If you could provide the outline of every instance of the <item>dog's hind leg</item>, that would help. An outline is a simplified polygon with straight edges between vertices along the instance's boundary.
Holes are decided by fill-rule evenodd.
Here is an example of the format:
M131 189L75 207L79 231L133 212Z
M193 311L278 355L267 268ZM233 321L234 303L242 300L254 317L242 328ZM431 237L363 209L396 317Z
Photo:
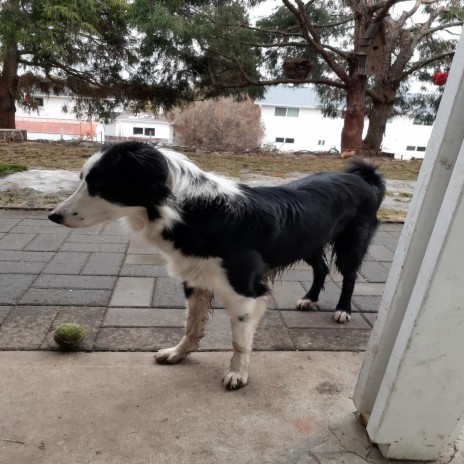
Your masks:
M193 288L184 284L184 288L187 299L187 317L185 329L185 334L179 344L174 347L163 349L157 352L155 356L156 361L160 363L166 363L171 364L176 363L182 360L192 351L197 349L199 341L204 335L204 330L211 306L213 295L210 291L198 288Z
M259 322L266 310L266 296L261 296L256 298L246 297L237 294L232 298L227 298L227 305L231 319L233 343L233 354L228 371L225 374L223 378L223 385L230 390L235 390L245 386L248 382L248 377L250 356L252 349L253 337Z
M342 290L333 318L335 322L343 323L351 319L351 300L354 289L357 273L361 266L369 245L371 239L375 230L375 221L372 225L366 222L348 228L339 236L334 240L334 251L336 255L336 265L343 277Z
M324 258L324 252L322 248L318 253L314 254L311 258L305 260L313 269L313 281L310 289L305 296L297 301L296 308L298 310L317 310L316 304L318 300L320 292L324 287L325 280L329 270Z

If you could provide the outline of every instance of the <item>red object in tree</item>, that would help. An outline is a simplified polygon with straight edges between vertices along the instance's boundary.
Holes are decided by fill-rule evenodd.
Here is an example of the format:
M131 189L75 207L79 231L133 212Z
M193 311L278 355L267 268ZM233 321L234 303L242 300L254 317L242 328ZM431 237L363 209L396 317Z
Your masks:
M434 74L432 80L433 83L438 86L442 86L446 84L448 76L448 73L446 72L438 72Z

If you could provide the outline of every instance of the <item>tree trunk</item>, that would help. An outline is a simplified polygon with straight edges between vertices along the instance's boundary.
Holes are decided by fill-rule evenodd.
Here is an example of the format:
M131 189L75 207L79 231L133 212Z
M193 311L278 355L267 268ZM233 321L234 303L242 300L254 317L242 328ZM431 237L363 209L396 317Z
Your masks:
M15 100L18 82L18 77L17 73L18 69L18 55L16 45L12 43L7 43L6 50L3 59L3 69L0 78L0 128L7 129L15 129L15 113L16 111Z
M352 79L347 90L347 97L346 110L341 137L341 151L354 150L359 150L363 148L362 134L363 134L365 110L365 78L362 76L357 76L356 78Z
M365 148L371 150L380 151L384 135L385 135L386 126L392 104L382 102L374 102L369 118L369 124L364 143Z

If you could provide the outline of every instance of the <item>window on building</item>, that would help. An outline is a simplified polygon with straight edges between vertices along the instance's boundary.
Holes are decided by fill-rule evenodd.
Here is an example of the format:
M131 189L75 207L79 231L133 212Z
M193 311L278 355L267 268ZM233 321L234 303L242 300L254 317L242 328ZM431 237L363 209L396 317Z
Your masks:
M33 97L33 103L34 107L43 107L44 105L44 99L41 97Z
M154 136L155 134L155 129L153 128L145 128L144 131L144 135L147 136Z
M298 117L299 115L299 108L288 108L287 111L287 117Z
M285 138L285 143L294 143L295 139L293 138Z
M298 117L299 115L299 108L293 108L279 107L275 107L275 116L292 117Z
M420 152L424 152L426 151L426 147L424 146L418 146L416 149L416 151Z
M133 127L133 135L143 135L143 128L139 127Z
M282 137L276 137L275 142L282 143L284 143L285 139Z
M414 146L407 146L406 149L408 151L415 151L416 149L416 147Z
M325 140L318 140L318 145L323 146L325 145Z

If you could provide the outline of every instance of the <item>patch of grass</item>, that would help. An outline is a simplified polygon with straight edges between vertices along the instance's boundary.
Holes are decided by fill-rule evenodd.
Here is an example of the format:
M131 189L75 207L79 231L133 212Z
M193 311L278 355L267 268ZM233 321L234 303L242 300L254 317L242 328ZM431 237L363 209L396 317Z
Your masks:
M3 177L13 173L18 172L27 171L27 166L20 164L10 164L0 163L0 177Z
M261 152L243 154L237 153L200 152L187 154L190 159L204 170L217 172L228 176L240 178L244 174L250 173L284 178L293 173L298 172L310 174L321 171L340 171L348 164L350 160L343 160L336 155L331 154L321 155L304 155L296 156L271 153L265 154ZM32 141L17 143L0 143L0 158L4 163L13 164L23 164L29 168L63 169L80 170L86 158L99 149L99 145L90 143L82 144L71 142L37 142ZM379 170L387 179L408 180L416 180L422 161L405 161L386 159L373 159L370 161L379 166Z
M27 209L31 208L48 209L52 209L71 195L74 191L62 191L54 193L42 193L30 188L26 188L24 189L2 191L0 197L0 208L18 208Z
M406 214L408 214L404 211L396 210L394 209L380 208L377 214L377 216L378 220L382 221L393 222L404 222L406 218Z
M413 194L412 193L404 192L400 192L399 194L398 192L398 197L405 198L409 198L410 200L413 196Z

